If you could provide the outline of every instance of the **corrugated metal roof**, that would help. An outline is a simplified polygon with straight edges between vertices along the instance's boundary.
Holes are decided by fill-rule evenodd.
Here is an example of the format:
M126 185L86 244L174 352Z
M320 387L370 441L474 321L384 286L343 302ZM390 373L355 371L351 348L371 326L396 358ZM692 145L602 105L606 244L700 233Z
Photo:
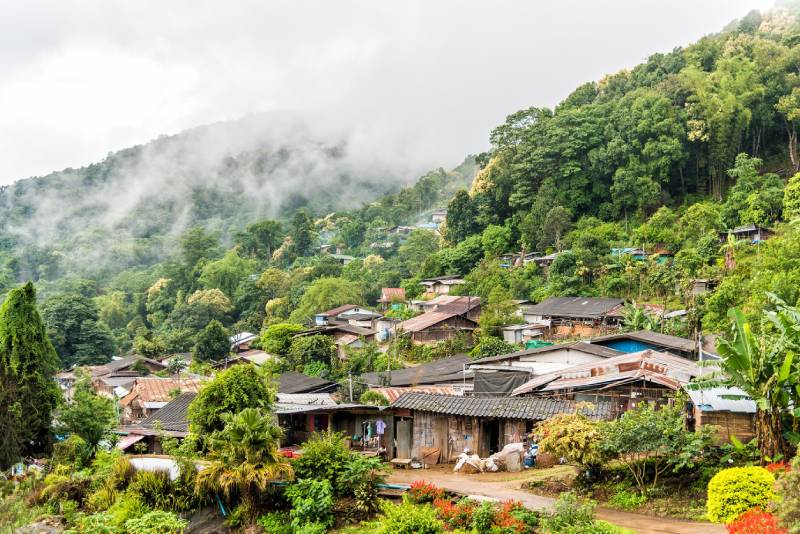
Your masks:
M470 297L462 296L443 304L436 306L434 310L422 314L402 322L396 328L397 331L408 332L416 332L420 331L457 316L466 314L472 310L480 306L481 302L480 297Z
M177 390L184 392L197 392L207 379L193 378L183 378L179 379L154 377L138 377L132 387L130 393L120 400L120 404L125 406L135 401L142 402L167 402L172 400L172 393Z
M702 411L726 411L734 413L756 413L756 403L746 395L744 391L739 388L732 387L728 388L722 387L716 387L698 390L692 389L686 389L693 403ZM726 396L741 396L745 398L736 399L722 398Z
M381 387L371 388L371 390L381 394L386 397L390 403L396 400L407 393L426 393L440 395L456 395L456 391L452 386L446 385L439 386L435 385L430 385L426 386L404 387Z
M482 364L516 359L525 356L562 350L573 350L607 358L617 356L622 354L621 352L601 345L595 345L587 342L579 341L580 342L550 345L531 349L527 349L506 354L488 357L476 360L471 363L476 364Z
M390 302L395 300L398 301L404 301L406 298L406 293L404 288L381 288L381 297L379 302Z
M700 376L702 370L695 362L669 353L647 350L638 353L624 354L602 361L575 366L553 373L535 378L514 390L511 395L522 395L540 389L547 384L545 390L552 391L563 389L577 388L618 381L627 381L637 376L646 380L659 383L676 390L683 384L689 383L692 378Z
M606 315L615 308L622 305L624 300L617 298L573 297L551 297L540 303L530 307L526 313L544 316L568 317L577 318L598 318Z
M278 388L278 393L288 393L327 392L335 390L338 386L336 383L316 377L312 377L292 371L281 374L278 378L279 387Z
M178 432L188 432L188 421L187 412L189 406L196 396L196 392L187 392L179 395L173 399L164 406L144 419L139 423L130 429L134 433L137 426L145 429L155 430L158 425L164 430Z
M437 384L445 382L459 382L463 380L463 366L471 360L468 355L462 354L416 366L397 370L368 373L362 375L362 380L369 385L380 386L385 384L384 379L391 377L390 386L412 386L430 384Z
M694 352L696 348L696 341L689 339L646 330L607 335L591 339L590 342L594 344L601 344L605 342L623 339L630 339L669 349L679 350L685 352Z
M544 420L561 413L571 413L575 411L577 402L567 400L533 397L503 397L493 398L438 395L422 393L407 393L392 403L391 408L414 410L448 415L533 420ZM595 419L601 419L608 418L611 413L611 402L603 401L595 404L594 411L588 415Z

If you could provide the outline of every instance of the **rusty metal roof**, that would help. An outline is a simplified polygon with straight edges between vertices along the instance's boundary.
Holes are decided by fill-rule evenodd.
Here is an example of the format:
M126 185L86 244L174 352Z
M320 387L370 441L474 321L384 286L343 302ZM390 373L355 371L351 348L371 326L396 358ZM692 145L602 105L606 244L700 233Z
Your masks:
M511 395L523 395L537 390L550 391L585 388L605 384L630 381L640 379L658 383L675 390L701 374L700 367L694 362L685 358L668 353L649 350L641 352L621 355L601 361L575 366L535 378L514 390Z
M184 392L198 392L201 386L207 379L193 378L181 378L180 380L171 378L149 377L137 377L134 384L128 394L120 400L120 404L125 406L135 401L144 402L170 402L173 398L173 392L177 391Z
M529 307L525 312L534 315L576 318L600 318L610 313L610 312L624 303L623 299L615 298L575 297L551 297L536 305Z
M406 409L448 415L533 420L544 420L561 413L571 413L575 411L577 403L573 401L538 397L499 397L493 398L440 395L424 393L407 393L392 403L391 408ZM588 416L594 419L608 419L612 412L612 404L606 400L595 404L593 410Z
M447 395L456 396L456 391L451 385L428 385L426 386L404 387L381 387L371 388L371 390L381 394L391 403L395 401L402 396L408 393L426 393L440 395Z

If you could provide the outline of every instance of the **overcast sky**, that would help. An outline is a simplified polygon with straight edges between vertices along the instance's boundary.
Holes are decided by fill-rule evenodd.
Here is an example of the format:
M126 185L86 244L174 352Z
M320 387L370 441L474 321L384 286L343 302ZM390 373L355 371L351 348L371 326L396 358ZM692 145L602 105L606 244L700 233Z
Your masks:
M716 31L753 8L766 9L773 0L668 0L382 1L254 1L203 2L196 0L0 1L0 184L70 166L77 167L103 158L106 153L196 125L235 118L251 112L295 109L315 122L381 141L377 146L411 159L421 168L454 165L466 154L486 149L489 130L515 110L530 106L553 106L579 84L634 65L655 52L664 52Z

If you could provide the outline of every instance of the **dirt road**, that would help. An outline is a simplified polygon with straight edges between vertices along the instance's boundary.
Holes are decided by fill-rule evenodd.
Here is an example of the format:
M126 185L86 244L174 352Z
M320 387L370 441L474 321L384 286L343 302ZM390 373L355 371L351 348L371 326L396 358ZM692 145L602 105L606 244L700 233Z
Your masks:
M396 470L390 475L389 483L409 483L419 480L425 480L445 489L462 494L505 500L512 499L520 501L527 507L534 510L550 509L555 501L553 498L535 495L520 488L524 477L515 478L507 473L462 474L454 473L444 466L437 466L427 470ZM640 534L722 534L726 532L724 526L707 523L649 516L606 509L598 508L595 517L632 530Z

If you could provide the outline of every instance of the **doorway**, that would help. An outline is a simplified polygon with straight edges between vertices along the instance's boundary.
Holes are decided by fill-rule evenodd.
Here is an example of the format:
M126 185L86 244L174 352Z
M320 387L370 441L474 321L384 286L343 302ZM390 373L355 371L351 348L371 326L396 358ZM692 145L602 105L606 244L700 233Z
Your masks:
M482 440L481 456L485 457L500 451L500 419L492 419L483 422L481 430Z

